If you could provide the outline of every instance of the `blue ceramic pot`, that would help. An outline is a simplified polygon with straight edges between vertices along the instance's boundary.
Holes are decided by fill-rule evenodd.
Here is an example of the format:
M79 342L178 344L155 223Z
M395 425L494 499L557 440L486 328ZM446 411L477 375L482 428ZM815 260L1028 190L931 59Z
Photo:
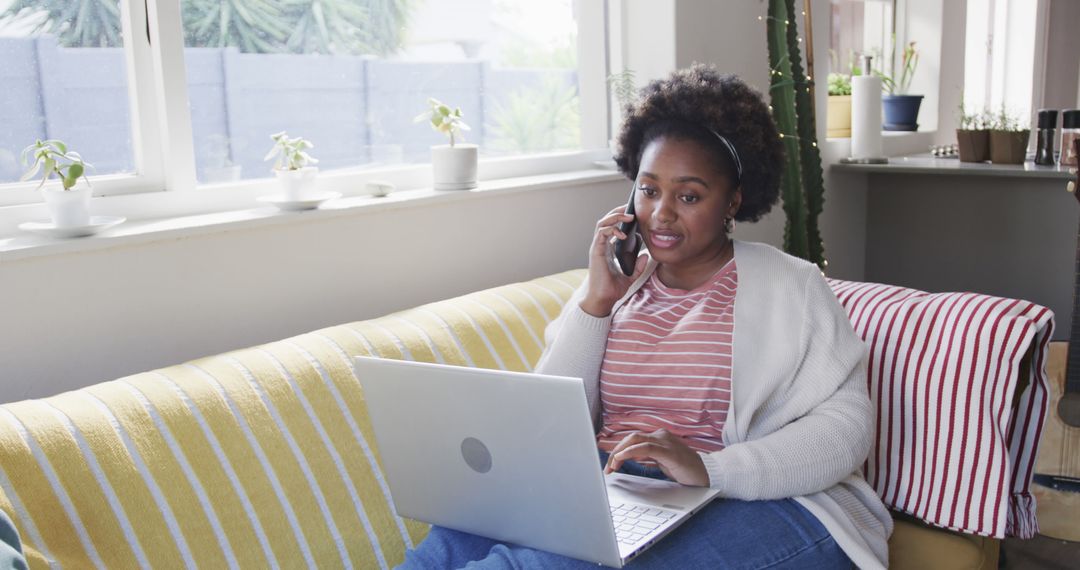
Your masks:
M883 104L884 118L883 130L892 131L916 131L918 127L917 119L923 95L884 95L882 100Z

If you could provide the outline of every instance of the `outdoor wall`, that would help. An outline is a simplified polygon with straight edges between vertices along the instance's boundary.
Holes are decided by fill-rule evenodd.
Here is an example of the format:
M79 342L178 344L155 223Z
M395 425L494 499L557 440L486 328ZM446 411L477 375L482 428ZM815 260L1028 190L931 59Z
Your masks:
M574 71L499 69L484 61L424 63L392 61L355 56L240 53L236 48L186 48L185 57L198 177L202 182L219 180L216 169L239 164L244 178L269 176L270 164L262 160L271 146L270 134L285 130L314 142L320 168L329 169L366 165L429 161L430 145L446 143L444 136L412 121L425 107L428 96L461 108L471 129L465 137L488 152L497 152L505 142L493 128L514 96L530 92L537 98L551 82L576 95L577 77ZM0 154L0 183L17 180L23 170L16 153L38 138L60 138L82 153L99 174L133 171L127 81L121 48L61 48L51 35L38 38L0 38Z

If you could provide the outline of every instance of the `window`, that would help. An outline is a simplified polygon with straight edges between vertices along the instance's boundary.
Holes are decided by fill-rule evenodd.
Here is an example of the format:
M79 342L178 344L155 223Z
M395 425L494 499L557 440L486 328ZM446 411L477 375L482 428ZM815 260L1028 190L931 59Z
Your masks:
M1035 60L1037 9L1036 0L967 0L965 51L964 104L968 113L987 112L995 116L1003 111L1026 123L1032 113Z
M0 0L0 125L0 205L40 201L29 183L16 183L22 172L19 151L37 138L62 138L93 164L95 196L122 191L155 191L270 177L270 164L262 160L271 145L269 134L284 130L312 141L321 169L346 173L430 160L429 147L445 140L424 124L413 122L431 96L463 109L470 128L465 141L480 144L482 157L512 157L552 151L581 150L583 137L578 52L579 29L602 35L602 24L582 25L580 3L566 0L539 3L526 0L302 0L280 5L259 0L147 0Z
M872 62L876 70L880 71L891 51L892 38L895 31L894 16L896 9L895 2L890 1L858 0L831 0L831 11L830 61L832 72L851 75L855 72L861 73L861 55L868 54L873 57Z
M136 169L133 145L127 62L118 0L92 0L84 14L80 15L80 3L63 0L1 2L0 31L0 80L4 86L0 96L0 183L18 181L24 169L19 157L23 148L38 139L62 139L74 149L94 149L86 158L93 166L92 175L133 174Z

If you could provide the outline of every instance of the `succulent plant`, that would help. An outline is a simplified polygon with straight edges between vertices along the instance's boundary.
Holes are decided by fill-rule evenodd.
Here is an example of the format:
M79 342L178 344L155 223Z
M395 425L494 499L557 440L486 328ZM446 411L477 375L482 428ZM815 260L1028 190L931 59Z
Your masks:
M39 140L33 144L26 147L21 154L22 161L29 168L19 180L26 181L43 172L43 177L37 188L42 187L54 173L61 181L63 190L69 190L74 187L80 177L89 181L85 176L85 169L92 166L84 161L79 153L71 149L62 141L57 139Z

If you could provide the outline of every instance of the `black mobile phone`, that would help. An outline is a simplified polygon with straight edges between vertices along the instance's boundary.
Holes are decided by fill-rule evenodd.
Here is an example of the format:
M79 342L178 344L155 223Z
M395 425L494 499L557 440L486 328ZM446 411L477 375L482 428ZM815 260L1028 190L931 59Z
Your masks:
M626 212L628 214L635 215L634 219L628 222L620 222L617 227L619 231L626 235L627 239L616 239L614 246L614 256L618 263L620 268L625 275L629 276L633 274L642 240L636 233L638 225L634 205L636 184L632 186Z

